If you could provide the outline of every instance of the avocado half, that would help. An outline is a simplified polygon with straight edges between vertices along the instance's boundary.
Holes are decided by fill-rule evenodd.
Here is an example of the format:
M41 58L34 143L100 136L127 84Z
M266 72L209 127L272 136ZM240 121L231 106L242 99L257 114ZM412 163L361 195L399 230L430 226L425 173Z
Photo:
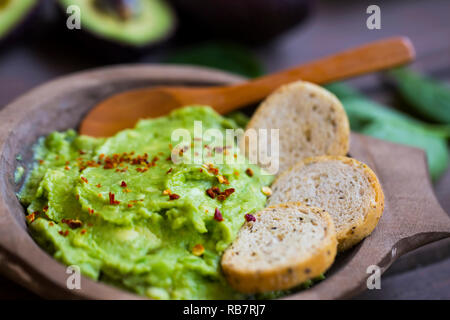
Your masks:
M66 14L68 6L75 5L79 7L81 15L81 30L93 35L98 40L102 40L124 47L139 49L149 47L168 38L173 33L175 25L175 17L171 8L163 0L57 0Z
M33 10L38 4L40 0L0 0L0 40L4 40L19 26L23 23Z

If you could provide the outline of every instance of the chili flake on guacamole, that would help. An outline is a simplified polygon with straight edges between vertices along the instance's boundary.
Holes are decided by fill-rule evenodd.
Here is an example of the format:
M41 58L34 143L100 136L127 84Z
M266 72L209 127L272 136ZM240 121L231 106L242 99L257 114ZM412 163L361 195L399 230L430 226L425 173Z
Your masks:
M19 194L20 201L27 207L29 228L36 241L57 259L67 265L79 265L83 274L97 280L104 281L155 299L229 299L242 297L228 286L220 270L220 257L228 245L233 241L247 214L264 208L267 196L260 190L271 183L272 177L245 161L235 144L216 148L213 143L201 142L205 158L201 164L174 163L171 159L172 146L171 135L175 129L185 128L194 136L194 121L201 121L204 129L214 128L224 132L237 127L234 121L220 116L208 107L193 106L176 110L166 117L139 121L135 128L122 131L109 138L94 138L77 135L73 130L52 133L39 141L35 147L36 164ZM214 163L214 152L225 152L232 153L234 159L243 160L230 163ZM185 157L192 150L187 146L178 153Z

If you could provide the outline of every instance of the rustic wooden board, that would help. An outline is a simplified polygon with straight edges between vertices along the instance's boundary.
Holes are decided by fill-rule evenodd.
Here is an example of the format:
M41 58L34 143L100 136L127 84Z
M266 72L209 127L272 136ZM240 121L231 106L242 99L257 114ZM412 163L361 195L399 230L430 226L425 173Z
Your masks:
M26 230L24 212L15 195L14 171L17 164L16 155L21 154L28 160L30 156L29 148L38 137L53 131L76 127L87 110L109 95L131 88L155 85L213 85L237 82L242 79L224 73L195 68L141 65L100 69L68 76L43 85L14 101L0 112L0 118L3 124L0 130L0 174L5 178L0 181L0 271L7 276L41 296L52 298L130 299L140 297L83 277L80 291L67 289L65 267L53 259L36 245ZM364 289L367 277L366 269L370 265L376 264L384 271L401 255L424 244L450 236L450 219L438 204L429 181L423 152L416 149L392 144L360 135L352 134L350 155L372 166L379 177L385 193L386 207L384 215L373 234L353 249L339 257L329 273L327 279L310 289L287 297L289 299L321 299L348 298Z

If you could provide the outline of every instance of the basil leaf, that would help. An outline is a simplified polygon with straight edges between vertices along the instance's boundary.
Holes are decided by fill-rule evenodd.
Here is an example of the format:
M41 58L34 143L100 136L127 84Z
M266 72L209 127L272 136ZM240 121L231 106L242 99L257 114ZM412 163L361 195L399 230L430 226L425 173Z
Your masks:
M325 86L336 95L341 101L348 116L352 130L384 140L416 147L424 150L427 156L430 174L434 181L447 169L449 162L446 139L450 137L450 126L446 125L437 125L425 123L399 111L387 107L374 101L370 100L352 88L342 83L337 83Z
M447 147L446 140L428 132L420 127L406 122L401 122L391 123L379 121L375 121L361 130L361 133L384 140L419 148L425 151L427 157L430 175L435 182L447 169L449 162L449 157Z
M410 106L423 116L431 120L438 122L450 124L450 87L444 85L438 82L423 76L411 70L404 68L397 68L387 72L387 75L393 79L398 92Z

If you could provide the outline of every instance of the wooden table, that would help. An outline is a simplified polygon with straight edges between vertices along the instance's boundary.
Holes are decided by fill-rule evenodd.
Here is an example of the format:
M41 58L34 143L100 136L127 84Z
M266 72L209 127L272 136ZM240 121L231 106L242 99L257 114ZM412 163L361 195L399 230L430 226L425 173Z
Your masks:
M405 35L411 38L417 50L417 60L413 67L444 81L450 81L450 20L448 16L450 9L450 2L446 0L377 1L381 11L381 19L382 29L369 31L366 27L366 9L370 1L353 0L345 1L329 0L319 2L315 14L303 25L290 31L276 41L266 46L254 49L256 54L264 61L267 72L281 69L352 46L391 35ZM52 22L53 12L49 5L45 13L49 21L30 31L23 37L16 41L0 48L0 108L25 91L50 79L76 71L109 64L97 52L88 50L77 42L67 39L65 33L57 31L63 27ZM450 299L450 240L448 239L421 248L402 257L383 275L381 283L382 289L369 291L355 297L361 299ZM381 83L377 75L369 75L349 81L373 98L384 103L397 106L399 102ZM0 277L0 298L36 298L33 294L10 281ZM446 173L435 185L436 194L444 210L450 214L450 168ZM132 62L158 62L169 52L178 46L177 41L167 44Z

